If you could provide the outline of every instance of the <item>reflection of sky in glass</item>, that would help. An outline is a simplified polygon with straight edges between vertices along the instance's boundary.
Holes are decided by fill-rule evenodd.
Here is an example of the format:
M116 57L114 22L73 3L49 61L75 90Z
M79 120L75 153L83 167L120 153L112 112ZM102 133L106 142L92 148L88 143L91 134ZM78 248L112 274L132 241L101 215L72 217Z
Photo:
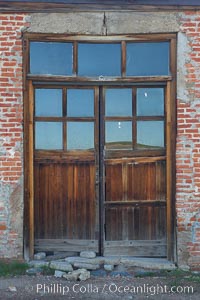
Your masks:
M133 143L132 142L132 122L128 121L119 121L121 122L115 121L107 121L105 124L105 138L106 144L112 143L110 145L106 145L110 148L121 148L119 149L127 148L127 144Z
M77 150L81 149L83 150L90 149L94 149L94 123L92 122L68 122L67 125L67 149L69 150L73 150L77 149Z
M86 89L68 89L67 92L67 113L68 117L87 117L94 116L94 90Z
M48 116L61 117L62 115L62 90L60 89L36 89L35 92L35 115L38 116L44 116L44 117Z
M169 42L142 42L140 43L127 43L127 76L140 76L161 75L169 75Z
M62 123L60 122L36 122L35 125L35 149L41 149L50 150L54 149L56 150L61 149L63 148L62 135Z
M137 144L145 145L150 146L164 147L164 122L162 121L138 121L137 124Z
M78 75L81 76L121 76L121 44L96 44L82 43L78 43Z
M47 42L30 42L30 72L33 74L39 74L60 75L72 75L72 43Z
M132 116L132 89L122 89L116 88L118 89L106 89L105 94L105 115L108 116Z
M137 115L140 116L163 116L164 114L164 89L162 88L137 88Z

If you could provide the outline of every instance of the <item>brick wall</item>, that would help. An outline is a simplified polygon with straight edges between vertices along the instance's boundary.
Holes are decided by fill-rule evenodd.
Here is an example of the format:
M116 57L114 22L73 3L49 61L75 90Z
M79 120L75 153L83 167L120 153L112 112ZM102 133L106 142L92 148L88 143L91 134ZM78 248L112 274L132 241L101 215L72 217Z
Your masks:
M177 153L176 151L177 162L176 166L177 170L176 209L177 209L177 247L178 263L180 267L187 268L200 269L200 134L199 130L200 126L200 12L176 13L180 30L178 36L178 78L177 87L178 91L177 108ZM26 14L2 14L0 17L0 49L0 257L17 257L22 256L23 234L23 117L22 82L22 47L21 32L28 26ZM87 15L88 23L90 20ZM120 26L118 22L116 26Z
M22 236L23 224L22 220L23 216L23 110L22 87L22 45L21 32L27 24L25 15L3 14L0 17L0 257L18 257L22 256Z
M187 12L182 14L180 20L180 31L187 37L187 54L186 52L184 77L186 90L184 99L178 99L177 104L177 190L176 198L177 216L178 246L178 253L179 265L187 266L188 265L194 269L200 269L200 240L199 236L200 232L200 12Z

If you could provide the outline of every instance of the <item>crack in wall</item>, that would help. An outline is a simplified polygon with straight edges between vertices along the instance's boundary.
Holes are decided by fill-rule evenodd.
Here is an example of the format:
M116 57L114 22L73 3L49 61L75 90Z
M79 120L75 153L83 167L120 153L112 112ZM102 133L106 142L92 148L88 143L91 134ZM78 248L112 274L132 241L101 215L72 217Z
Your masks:
M107 19L105 11L104 14L103 20L102 31L102 35L107 36Z

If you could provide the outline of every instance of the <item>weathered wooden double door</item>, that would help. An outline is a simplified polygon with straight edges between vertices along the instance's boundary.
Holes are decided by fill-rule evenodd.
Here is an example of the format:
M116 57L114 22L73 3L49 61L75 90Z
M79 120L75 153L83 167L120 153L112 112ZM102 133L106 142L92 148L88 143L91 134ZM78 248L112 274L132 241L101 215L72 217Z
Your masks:
M83 250L93 250L100 254L107 255L125 255L153 257L165 257L167 253L167 213L166 148L167 143L166 130L166 89L165 85L81 86L42 85L34 85L34 203L34 250L79 252Z

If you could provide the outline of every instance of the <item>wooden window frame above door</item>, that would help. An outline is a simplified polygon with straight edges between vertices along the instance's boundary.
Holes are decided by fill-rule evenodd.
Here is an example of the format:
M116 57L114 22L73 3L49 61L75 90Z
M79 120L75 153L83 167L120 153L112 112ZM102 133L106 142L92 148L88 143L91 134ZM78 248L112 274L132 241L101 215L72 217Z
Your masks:
M167 109L166 122L166 136L168 140L167 151L167 179L168 183L167 194L167 218L169 226L167 240L167 258L171 261L176 261L176 255L175 248L176 242L175 225L175 188L176 172L175 168L176 130L176 41L177 39L176 34L160 34L128 35L100 36L82 36L58 34L46 34L24 33L23 38L23 63L24 76L23 80L24 84L24 187L24 255L25 259L29 259L33 257L34 251L34 217L33 213L34 203L33 156L34 145L33 128L34 123L33 116L33 83L63 84L100 85L130 84L155 83L162 83L166 85L166 105ZM74 43L74 51L76 59L74 59L73 68L74 72L77 68L77 43L80 41L105 43L120 42L122 47L122 55L121 59L122 67L122 77L118 78L113 77L101 78L93 78L73 76L60 76L34 75L29 73L29 69L30 41L70 41ZM125 66L126 60L125 53L126 41L150 41L154 42L165 41L170 41L170 68L171 74L167 76L142 76L138 77L134 76L129 77L125 77Z

